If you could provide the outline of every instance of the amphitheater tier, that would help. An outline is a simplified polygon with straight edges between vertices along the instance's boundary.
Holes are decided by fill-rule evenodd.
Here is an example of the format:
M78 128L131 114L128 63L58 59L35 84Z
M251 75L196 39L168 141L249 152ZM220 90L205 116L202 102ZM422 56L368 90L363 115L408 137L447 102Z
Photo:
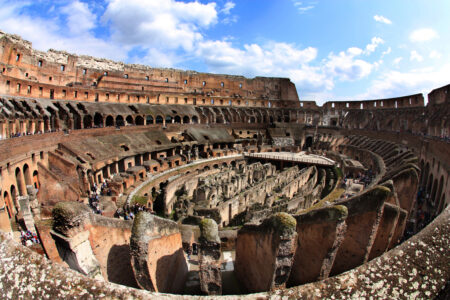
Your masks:
M243 298L346 298L351 296L436 298L448 294L449 266L450 138L450 85L430 91L426 107L423 94L359 101L329 101L320 107L313 101L299 100L295 86L288 78L251 78L131 65L53 50L42 53L17 36L0 33L0 184L0 221L1 283L8 291L6 298L39 297L41 292L60 297L106 296L113 298L172 298L202 295L238 294ZM36 288L34 294L24 287L26 282ZM20 235L28 229L30 237Z

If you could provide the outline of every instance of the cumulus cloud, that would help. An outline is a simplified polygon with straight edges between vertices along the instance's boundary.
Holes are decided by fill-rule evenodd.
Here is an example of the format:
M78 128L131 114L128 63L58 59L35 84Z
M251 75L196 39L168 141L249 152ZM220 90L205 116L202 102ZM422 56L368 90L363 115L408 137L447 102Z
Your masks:
M163 48L175 49L180 47L189 51L193 49L194 43L202 39L202 35L199 29L206 28L217 22L217 12L215 3L202 4L198 2L189 2L187 3L170 0L163 1L155 0L139 1L141 0L112 0L109 4L102 18L103 22L110 24L110 28L112 32L113 39L118 42L127 45L144 45Z
M421 62L423 61L423 57L416 51L414 49L412 52L411 50L410 56L410 60L413 61Z
M409 39L413 42L422 42L429 41L435 39L439 37L438 33L433 29L429 28L421 28L423 29L418 29L410 33Z
M83 34L92 29L96 26L96 20L97 18L95 14L91 12L87 4L77 0L77 1L72 2L61 8L61 12L67 16L67 25L71 33L75 35Z
M86 4L76 1L69 2L64 6L57 7L53 6L52 9L55 14L59 13L67 17L66 23L62 23L60 19L56 17L45 19L41 17L25 14L24 12L33 3L29 2L11 1L0 0L0 28L6 32L20 35L23 38L33 42L33 47L39 50L45 51L51 48L64 50L79 54L83 54L119 60L124 60L127 58L126 51L126 47L120 47L112 43L108 40L95 37L90 31L95 25L95 17L90 9ZM69 12L79 17L78 19L67 16ZM84 18L83 13L91 19L87 20Z
M352 47L346 51L342 51L336 55L332 53L329 54L327 61L325 64L325 71L332 76L342 81L344 80L353 81L367 76L371 73L373 66L372 64L364 60L356 58L358 56L363 52L361 49Z
M385 17L380 15L376 15L373 17L376 22L378 22L390 25L391 23L392 25L392 21Z
M381 38L377 37L373 37L371 40L371 43L366 46L366 50L365 52L366 54L370 54L370 53L374 52L379 45L384 43L384 40Z
M231 1L227 1L229 2L226 2L224 6L221 10L222 13L227 15L230 14L231 8L232 10L235 6L235 3Z
M382 73L378 78L371 82L371 84L366 93L358 96L360 99L365 99L396 97L399 95L406 95L411 93L411 91L417 92L428 93L437 86L448 84L448 74L450 74L450 64L445 64L437 68L430 68L416 69L403 72L393 70Z

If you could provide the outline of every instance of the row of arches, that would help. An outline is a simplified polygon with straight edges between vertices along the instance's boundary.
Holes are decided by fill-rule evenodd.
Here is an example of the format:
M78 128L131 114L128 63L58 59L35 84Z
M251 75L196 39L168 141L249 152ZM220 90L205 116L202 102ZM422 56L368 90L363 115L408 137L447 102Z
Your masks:
M440 212L444 209L445 203L445 182L444 175L439 176L436 172L433 172L435 160L433 158L433 163L426 162L422 159L420 163L421 172L420 183L421 190L425 193L425 196L430 202L434 207L436 216ZM437 168L439 173L439 170L440 162L438 162L438 166Z
M157 124L196 124L200 122L197 116L190 117L186 115L184 116L176 115L172 116L170 115L164 116L159 114L154 116L150 115L143 116L139 115L134 117L131 115L126 116L118 115L116 116L108 115L105 117L98 113L96 113L93 118L91 115L85 115L83 118L83 128L100 127L109 127L118 126L135 125L139 126ZM81 125L80 128L74 128L77 129L81 129Z

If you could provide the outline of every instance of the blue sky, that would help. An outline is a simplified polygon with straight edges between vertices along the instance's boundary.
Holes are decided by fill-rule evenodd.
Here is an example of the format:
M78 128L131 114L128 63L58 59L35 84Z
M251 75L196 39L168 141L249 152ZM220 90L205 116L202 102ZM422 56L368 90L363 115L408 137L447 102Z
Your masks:
M16 1L0 0L0 30L10 33L15 33L32 42L35 48L45 51L50 48L127 62L144 64L156 67L170 67L207 72L243 75L247 77L264 76L289 77L296 84L300 98L304 100L316 100L319 104L330 100L387 98L421 92L428 93L431 89L450 83L450 0L376 0L246 0L186 1L164 0L117 0L95 1L69 0L48 1L44 0Z

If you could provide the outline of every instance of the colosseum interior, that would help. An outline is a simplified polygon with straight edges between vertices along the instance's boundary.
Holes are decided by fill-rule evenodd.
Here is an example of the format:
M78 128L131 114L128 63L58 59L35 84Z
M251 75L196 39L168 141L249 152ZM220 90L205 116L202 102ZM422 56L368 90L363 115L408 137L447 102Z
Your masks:
M444 299L449 293L450 249L450 85L436 88L429 93L427 105L422 94L361 101L330 101L319 107L314 101L300 101L295 86L289 79L219 75L127 64L52 50L40 52L18 36L1 33L0 42L0 193L0 285L6 298L129 299L212 297L258 299L313 298L341 299L351 297L429 299Z

